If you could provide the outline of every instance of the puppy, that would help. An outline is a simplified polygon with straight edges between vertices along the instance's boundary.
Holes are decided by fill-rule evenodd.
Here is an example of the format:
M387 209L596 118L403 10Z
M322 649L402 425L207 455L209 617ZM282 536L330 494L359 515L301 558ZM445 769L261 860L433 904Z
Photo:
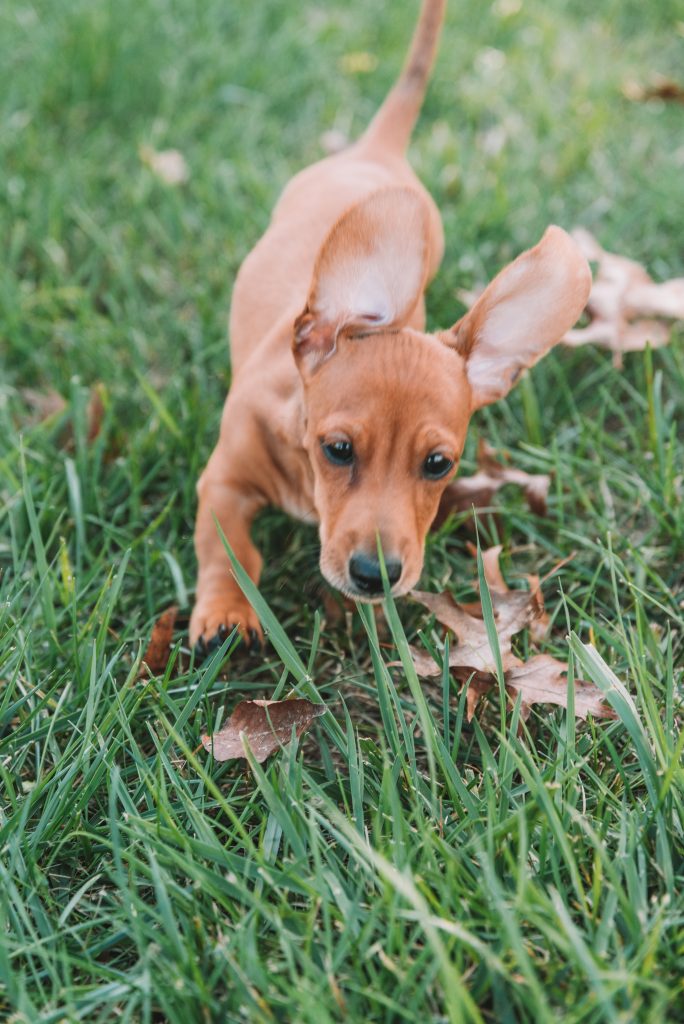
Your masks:
M406 594L417 582L422 570L424 542L444 490L457 468L472 412L506 395L523 369L534 364L575 323L588 298L591 280L588 264L571 238L560 227L550 226L539 243L505 268L457 324L433 335L425 334L424 292L443 256L443 233L438 208L409 165L405 153L423 99L443 17L446 0L424 0L404 71L363 135L353 146L296 174L283 191L266 232L241 265L235 284L230 315L232 385L223 411L219 440L198 483L199 503L195 539L199 569L189 637L201 653L216 645L235 624L254 643L262 638L258 620L235 580L216 525L216 519L244 569L258 583L262 560L249 535L253 517L265 505L275 505L320 529L322 575L351 599L373 601L384 591L376 549L379 535L393 595Z

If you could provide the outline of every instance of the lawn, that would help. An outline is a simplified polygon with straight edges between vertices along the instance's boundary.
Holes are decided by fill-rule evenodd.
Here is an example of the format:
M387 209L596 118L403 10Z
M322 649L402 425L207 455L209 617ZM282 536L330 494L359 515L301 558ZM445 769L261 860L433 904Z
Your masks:
M288 177L321 154L322 133L361 131L400 68L418 4L362 0L201 0L6 0L0 10L0 501L0 1018L20 1022L393 1022L672 1022L684 1020L684 730L684 331L675 328L669 347L627 355L620 371L599 348L557 349L530 373L508 399L476 415L461 472L473 472L480 437L527 471L554 475L547 516L532 515L515 487L496 496L497 518L480 517L481 544L502 543L509 581L575 555L543 588L552 626L543 648L598 685L625 684L616 720L582 722L558 708L538 706L524 725L495 699L470 723L464 719L464 691L447 673L419 687L409 665L394 668L409 641L438 638L434 622L407 598L387 608L388 626L364 614L339 614L318 573L316 532L270 510L256 525L266 565L261 586L271 644L262 658L239 651L196 667L183 645L194 585L194 483L211 450L230 377L225 328L232 281ZM684 12L679 1L498 0L493 5L452 0L431 88L412 146L412 160L443 211L448 249L428 301L431 327L448 327L465 311L455 293L487 280L553 222L589 228L606 248L641 260L657 280L684 275L684 107L674 102L632 102L622 92L625 81L682 75ZM199 745L243 697L284 696L292 691L329 707L307 736L260 766L214 762ZM465 514L432 536L421 587L467 596L475 572ZM141 677L141 660L155 619L174 602L182 611L167 671ZM160 182L140 158L140 146L180 149L191 177L177 188ZM96 386L104 410L98 435L89 441L88 404ZM54 388L67 402L45 418L35 401Z

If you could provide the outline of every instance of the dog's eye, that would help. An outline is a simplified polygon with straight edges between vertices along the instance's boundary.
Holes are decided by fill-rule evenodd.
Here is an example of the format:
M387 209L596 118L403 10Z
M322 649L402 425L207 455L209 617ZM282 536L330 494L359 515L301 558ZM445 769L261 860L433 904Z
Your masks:
M352 442L340 440L329 443L322 443L322 449L328 461L337 466L346 466L351 464L354 458Z
M427 456L423 463L422 470L424 477L431 480L435 480L440 479L447 475L454 467L454 461L439 452L434 452Z

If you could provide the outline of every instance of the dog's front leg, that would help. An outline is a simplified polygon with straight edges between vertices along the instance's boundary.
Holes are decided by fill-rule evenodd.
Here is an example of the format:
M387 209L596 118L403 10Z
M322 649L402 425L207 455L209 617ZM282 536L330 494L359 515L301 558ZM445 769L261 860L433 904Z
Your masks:
M255 514L265 503L264 498L232 475L229 467L223 465L217 448L198 483L199 504L195 534L195 545L198 562L196 600L190 623L190 643L199 645L200 653L221 642L235 625L252 646L262 640L262 632L257 616L242 592L232 572L231 565L216 524L216 520L237 558L255 583L259 581L262 559L251 539L250 530Z

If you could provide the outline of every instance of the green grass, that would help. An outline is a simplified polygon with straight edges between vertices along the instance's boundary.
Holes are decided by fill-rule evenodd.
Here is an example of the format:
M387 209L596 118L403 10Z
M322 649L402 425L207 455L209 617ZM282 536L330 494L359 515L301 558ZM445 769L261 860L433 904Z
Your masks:
M449 676L420 686L405 658L406 638L434 637L430 622L407 600L390 610L387 635L367 613L325 624L315 533L269 511L256 527L266 566L261 589L275 646L265 659L193 666L178 648L164 677L138 681L141 655L154 617L173 601L187 613L192 598L194 483L214 443L229 375L224 327L234 273L265 224L278 191L295 170L319 156L323 130L360 131L400 67L417 4L143 0L8 0L0 11L0 391L0 916L0 1017L18 1022L476 1022L672 1022L684 1019L682 685L684 654L684 348L681 327L667 350L628 356L622 373L598 350L555 351L508 400L477 416L463 466L471 471L479 435L510 452L524 469L555 474L548 518L532 517L515 491L504 491L497 523L482 520L480 540L504 542L507 572L544 571L574 550L576 558L544 587L553 625L546 648L605 689L617 675L616 722L581 724L557 709L537 709L523 729L495 704L480 722L465 723L463 696ZM491 275L553 222L592 229L606 247L642 260L658 278L684 274L684 158L681 106L628 103L619 88L626 78L681 74L684 15L680 2L529 0L488 5L452 0L439 62L411 155L444 213L448 252L428 302L432 326L447 327L463 312L453 293ZM201 732L218 727L240 697L286 694L291 688L330 707L310 736L260 767L213 763L198 746ZM477 569L453 523L430 542L423 586L467 592ZM192 169L189 184L175 191L159 184L139 160L139 145L180 148ZM43 423L30 424L22 388L60 389L68 408ZM98 440L87 443L86 403L96 381L105 386L105 415ZM339 59L358 50L379 56L373 74L345 74Z

